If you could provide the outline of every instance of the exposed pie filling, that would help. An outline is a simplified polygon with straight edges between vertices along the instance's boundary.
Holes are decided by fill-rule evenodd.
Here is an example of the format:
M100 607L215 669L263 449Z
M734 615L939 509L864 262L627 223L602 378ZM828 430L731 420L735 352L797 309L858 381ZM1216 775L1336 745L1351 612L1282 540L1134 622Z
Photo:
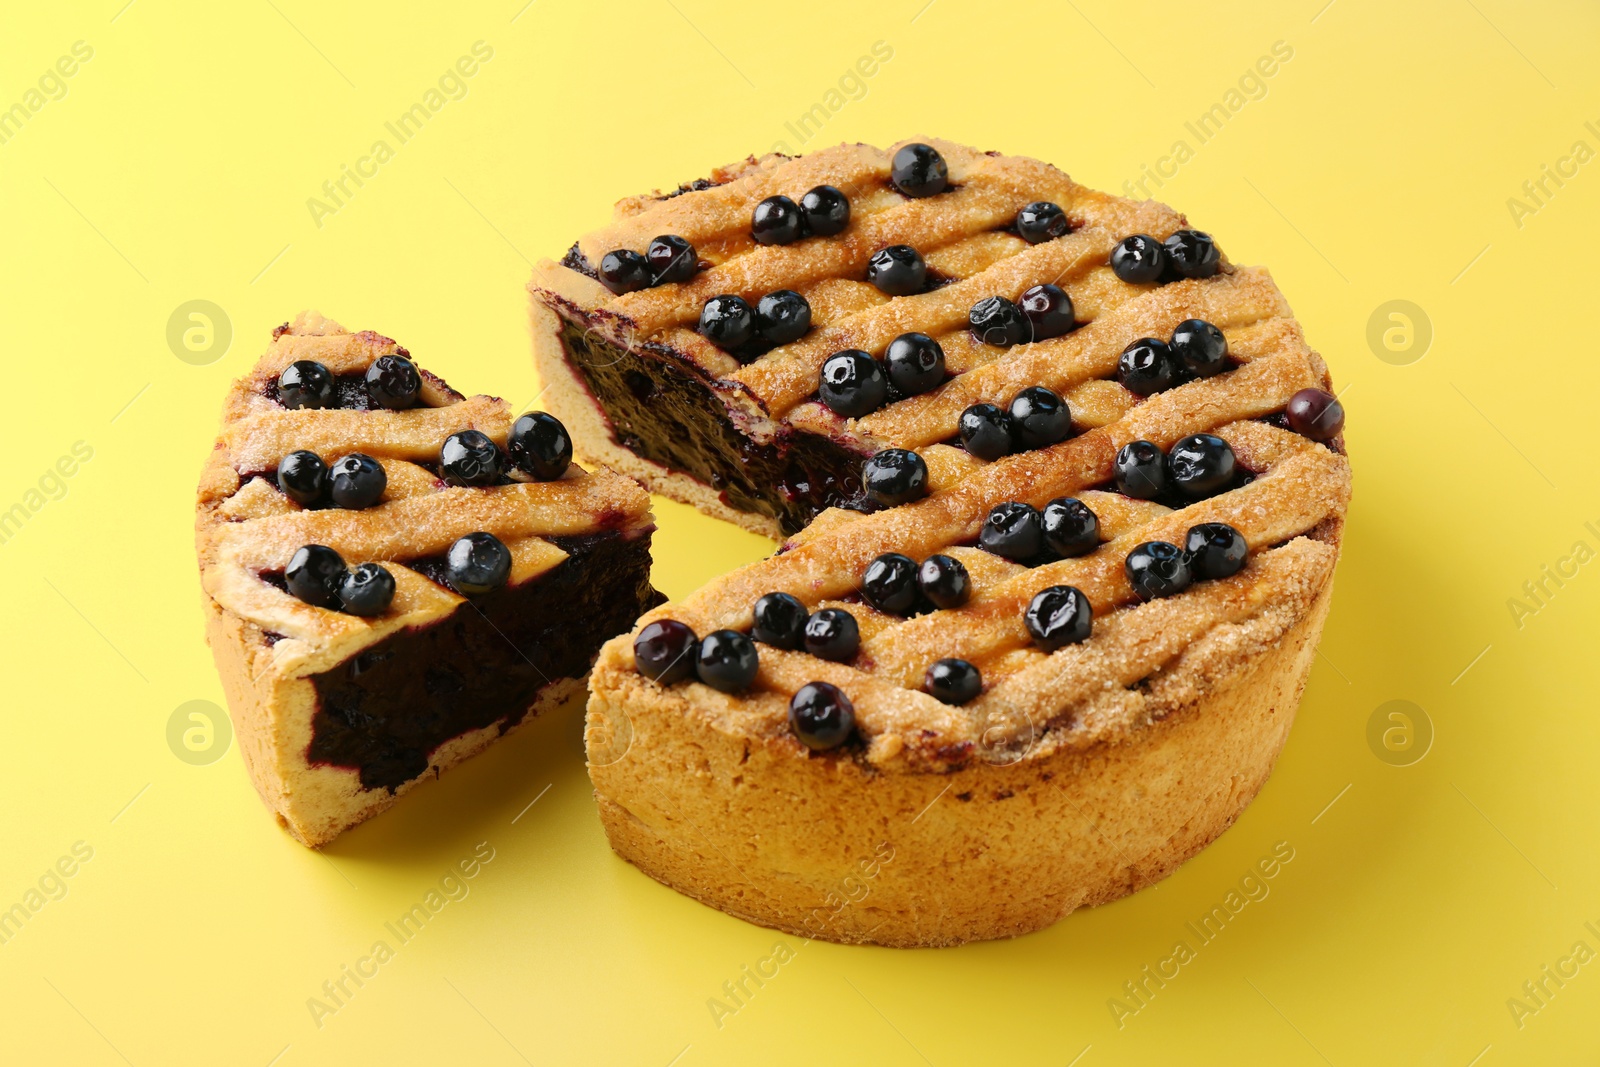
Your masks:
M559 333L569 363L604 410L617 443L640 456L714 487L728 506L775 517L786 534L797 532L828 506L859 507L864 499L861 478L862 455L820 435L795 431L778 444L764 445L751 440L732 424L722 403L705 383L661 359L615 346L565 319Z
M662 600L649 586L649 538L608 532L577 537L549 537L570 556L547 573L520 585L499 588L473 598L439 622L394 633L335 668L311 677L318 699L308 760L358 770L363 788L393 790L427 770L430 754L441 744L468 732L497 725L502 733L519 723L541 690L558 679L583 677L600 643L631 628L639 614ZM448 564L443 556L406 565L448 586Z

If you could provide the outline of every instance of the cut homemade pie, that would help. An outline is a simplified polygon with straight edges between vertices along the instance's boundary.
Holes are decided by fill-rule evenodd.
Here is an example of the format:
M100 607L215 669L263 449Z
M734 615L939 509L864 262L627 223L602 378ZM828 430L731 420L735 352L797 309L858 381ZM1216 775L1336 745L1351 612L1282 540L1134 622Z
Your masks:
M196 533L208 633L250 776L267 805L298 840L316 847L391 805L401 792L480 751L530 716L580 690L597 649L661 599L649 584L651 518L647 494L625 477L570 465L571 443L558 420L539 412L514 419L504 401L490 396L464 397L412 362L405 348L374 332L353 333L309 312L277 329L270 349L248 375L235 382L224 405L222 431L200 480Z
M535 350L552 409L573 429L578 452L636 476L654 489L756 530L791 535L776 554L644 615L632 633L606 643L592 676L586 743L602 820L615 850L656 879L728 913L809 937L930 946L1021 934L1160 880L1228 827L1267 779L1291 725L1330 600L1350 484L1341 410L1324 367L1265 269L1231 265L1211 237L1165 206L1092 192L1046 164L935 141L752 159L670 193L622 201L616 219L533 276Z

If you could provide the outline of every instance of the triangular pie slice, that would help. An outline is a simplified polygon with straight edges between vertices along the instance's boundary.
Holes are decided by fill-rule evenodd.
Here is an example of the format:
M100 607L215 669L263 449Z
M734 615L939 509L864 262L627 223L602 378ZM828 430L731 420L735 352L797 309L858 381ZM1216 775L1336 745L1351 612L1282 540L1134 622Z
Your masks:
M615 220L533 275L535 353L554 409L574 430L578 448L710 513L787 539L777 553L653 611L603 649L590 683L588 754L602 819L614 848L656 880L755 923L831 940L931 946L1024 933L1161 879L1228 827L1265 782L1286 739L1328 609L1351 482L1331 379L1266 270L1235 265L1172 208L1092 192L1045 163L934 141L751 159L670 193L622 201ZM652 271L687 246L693 269ZM810 327L794 337L794 301L805 300ZM740 305L757 311L754 341L742 328ZM769 322L782 343L760 343Z
M660 599L649 583L651 517L647 495L629 478L567 465L560 426L543 416L549 462L527 461L544 481L518 468L506 453L514 417L502 399L464 396L413 363L396 341L369 331L354 333L309 312L275 331L272 345L248 375L235 382L224 405L221 433L199 482L196 531L207 631L250 776L268 807L299 841L316 847L384 809L415 785L480 751L529 717L581 690L597 648ZM440 454L445 440L463 432L482 464Z

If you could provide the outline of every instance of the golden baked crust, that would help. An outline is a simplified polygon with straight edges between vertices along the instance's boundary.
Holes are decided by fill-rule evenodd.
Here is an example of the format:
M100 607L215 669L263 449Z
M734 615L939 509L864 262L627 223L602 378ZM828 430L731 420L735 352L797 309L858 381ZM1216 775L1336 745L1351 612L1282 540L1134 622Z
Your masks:
M569 555L549 538L615 532L632 537L647 536L651 526L648 497L634 482L607 471L587 472L574 465L560 481L532 482L516 471L510 484L481 488L451 488L423 464L435 462L444 437L470 427L505 445L512 418L505 401L489 396L464 397L425 371L419 405L407 410L287 410L267 396L268 388L291 362L310 359L339 375L363 372L380 356L406 352L391 339L368 331L352 333L312 312L276 330L271 347L251 371L234 383L224 403L222 431L200 477L195 534L208 633L252 779L269 807L300 841L316 846L393 803L397 796L430 775L424 771L395 789L363 789L355 769L307 761L318 697L310 680L391 637L441 622L470 602L406 564L444 553L457 538L474 531L488 531L507 545L513 561L508 587L520 586L552 571ZM390 610L370 619L306 604L262 576L282 572L293 554L307 543L331 546L350 565L379 561L397 585ZM312 450L329 461L351 452L364 452L384 466L388 485L379 503L363 510L304 509L280 492L271 478L280 458L297 449ZM436 773L480 750L522 719L523 708L508 708L498 722L448 740L428 755L428 771ZM577 692L579 682L557 678L539 693L533 712Z
M884 184L893 151L846 145L796 160L769 157L726 173L726 184L665 199L624 201L615 223L578 244L591 263L611 248L643 249L655 234L679 233L712 265L689 282L615 296L577 270L545 262L534 271L535 337L539 366L586 453L622 461L654 487L704 507L709 488L621 449L554 342L554 324L568 321L627 349L661 351L698 370L754 441L805 431L848 442L865 454L887 446L915 448L927 463L931 493L917 502L868 514L827 510L772 557L735 571L639 620L678 619L698 632L750 628L755 599L781 589L812 609L844 606L860 622L861 653L846 664L763 646L753 690L732 697L693 680L665 688L636 673L630 634L605 645L591 679L589 765L613 847L654 877L743 918L815 936L909 946L1022 933L1161 877L1224 829L1265 780L1287 733L1328 605L1351 483L1342 437L1320 444L1271 422L1299 390L1332 385L1267 271L1224 263L1216 276L1155 286L1123 283L1106 265L1113 245L1132 232L1165 237L1187 223L1168 207L1090 192L1046 164L930 141L948 160L953 191L907 201ZM822 361L844 347L876 352L910 329L938 339L954 376L938 389L847 420L811 400ZM1251 480L1215 497L1173 508L1108 492L1119 447L1143 439L1163 448L1201 431L1222 436ZM972 547L989 508L1011 500L1038 506L1075 495L1097 512L1104 544L1088 555L1029 568ZM1244 534L1252 554L1243 572L1140 604L1123 570L1128 550L1145 541L1181 542L1187 528L1222 521ZM961 410L979 401L1000 404L1038 384L1069 400L1076 437L986 464L947 444ZM757 294L794 288L812 301L813 330L744 367L690 329L704 299L719 293ZM878 612L856 596L862 571L880 553L953 554L968 567L975 593L964 607L904 619ZM1119 355L1133 339L1165 336L1192 317L1222 329L1235 368L1141 399L1114 380ZM1068 290L1082 327L1062 337L1004 349L976 342L966 326L974 302L1048 282ZM751 208L774 192L796 197L823 181L851 190L852 224L839 237L760 247L747 236ZM836 683L853 701L860 746L822 755L809 753L788 730L787 702L803 684ZM1093 635L1049 654L1033 646L1021 618L1032 595L1055 584L1078 587L1094 606ZM876 248L910 243L952 281L926 293L889 299L856 278ZM880 842L896 856L863 904L819 929L802 918ZM950 707L920 689L925 668L952 655L980 668L985 689L966 706ZM1036 199L1061 204L1074 226L1069 235L1034 246L1000 230ZM933 838L918 812L949 787L957 797Z

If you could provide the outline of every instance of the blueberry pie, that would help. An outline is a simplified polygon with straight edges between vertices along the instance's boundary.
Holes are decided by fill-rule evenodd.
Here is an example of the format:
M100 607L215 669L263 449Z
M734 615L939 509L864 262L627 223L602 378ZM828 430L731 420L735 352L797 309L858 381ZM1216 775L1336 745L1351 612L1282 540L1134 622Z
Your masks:
M1102 195L1035 161L922 140L885 150L853 144L798 158L749 159L672 193L623 201L613 223L537 269L533 282L536 357L554 413L574 432L574 447L712 515L787 538L777 553L644 614L632 632L605 643L592 674L586 744L602 820L614 849L655 879L733 915L805 936L913 947L1019 935L1158 881L1226 829L1265 782L1287 737L1328 608L1351 484L1340 407L1327 372L1266 270L1232 264L1218 241L1163 205ZM693 275L612 277L605 263L637 257L668 237L695 249ZM760 301L779 291L805 302L807 329L763 338Z
M224 406L222 431L200 480L196 533L208 633L250 776L268 806L299 841L316 847L391 805L401 792L480 751L531 715L580 691L597 649L661 599L648 584L651 514L646 494L626 477L571 466L572 444L559 420L539 412L514 420L505 402L491 396L464 397L414 363L405 349L375 332L350 333L330 321L308 313L276 330L270 350L249 374L235 383Z

